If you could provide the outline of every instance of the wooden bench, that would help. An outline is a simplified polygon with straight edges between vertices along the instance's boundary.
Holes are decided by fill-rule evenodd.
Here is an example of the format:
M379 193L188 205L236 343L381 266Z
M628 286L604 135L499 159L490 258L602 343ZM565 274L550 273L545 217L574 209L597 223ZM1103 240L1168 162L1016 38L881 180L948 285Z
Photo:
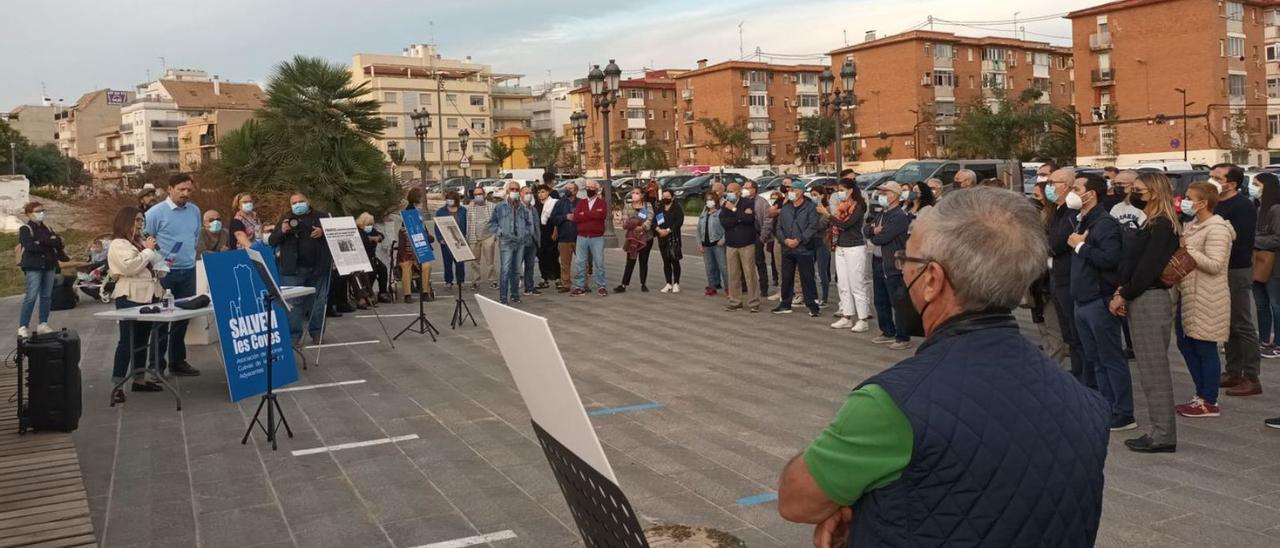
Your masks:
M0 548L23 546L54 547L95 546L96 542L76 450L70 434L58 432L18 435L17 430L16 401L11 401L17 382L16 369L0 366Z

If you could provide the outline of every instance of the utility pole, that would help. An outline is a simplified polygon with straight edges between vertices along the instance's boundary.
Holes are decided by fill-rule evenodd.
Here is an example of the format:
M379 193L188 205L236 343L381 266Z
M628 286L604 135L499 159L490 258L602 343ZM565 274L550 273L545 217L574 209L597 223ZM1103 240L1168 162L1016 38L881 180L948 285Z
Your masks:
M442 92L444 87L444 83L439 72L435 71L434 60L437 53L437 46L433 44L432 48L430 65L431 71L436 82L437 92L436 96L437 108L437 123L440 148L439 150L440 158L439 166L440 176L439 182L443 183L445 172L445 144L443 131L445 123L443 115L443 107ZM425 172L423 175L424 187L427 175Z

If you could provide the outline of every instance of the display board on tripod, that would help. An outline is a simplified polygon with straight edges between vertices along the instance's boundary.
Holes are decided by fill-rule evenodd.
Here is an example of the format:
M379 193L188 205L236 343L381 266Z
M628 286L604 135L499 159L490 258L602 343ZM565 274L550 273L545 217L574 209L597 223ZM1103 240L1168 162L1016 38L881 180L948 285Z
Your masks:
M465 237L465 232L461 230L453 216L436 216L434 221L441 240L451 252L455 261L460 262L475 261L475 256Z
M373 270L354 219L354 217L340 217L321 218L320 221L328 247L339 275L344 276L359 272L369 272Z
M282 298L274 276L274 258L254 249L205 254L204 259L209 278L210 295L218 330L228 385L232 401L237 401L266 392L267 348L271 349L273 370L271 387L276 388L296 382L298 374L290 342L287 317L288 302ZM265 295L271 295L273 311L270 315L264 305Z

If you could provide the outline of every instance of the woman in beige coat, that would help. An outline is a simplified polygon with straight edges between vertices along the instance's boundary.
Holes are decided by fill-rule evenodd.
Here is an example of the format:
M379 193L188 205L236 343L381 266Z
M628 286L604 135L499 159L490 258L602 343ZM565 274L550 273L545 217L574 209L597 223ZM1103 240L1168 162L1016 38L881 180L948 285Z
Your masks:
M108 250L108 270L115 283L111 296L117 309L130 308L152 303L164 293L151 266L158 256L155 251L156 243L154 237L141 238L141 231L145 221L143 214L135 207L126 207L119 212L114 220L112 240ZM130 347L132 343L132 359L134 363L145 364L151 322L131 321L120 321L119 326L119 337L114 357L113 372L114 385L121 383L127 375L131 358ZM135 371L131 390L138 392L152 392L162 390L157 383L144 380L143 371ZM113 390L112 398L115 403L123 403L126 399L122 389Z
M1196 389L1195 397L1188 403L1176 406L1179 415L1195 418L1219 416L1218 393L1221 363L1216 344L1227 341L1229 334L1231 305L1227 277L1228 255L1236 235L1230 223L1213 213L1218 201L1217 189L1209 183L1199 182L1191 184L1180 206L1182 212L1195 217L1184 227L1183 246L1196 262L1196 268L1179 283L1181 295L1176 326L1177 345L1186 362Z

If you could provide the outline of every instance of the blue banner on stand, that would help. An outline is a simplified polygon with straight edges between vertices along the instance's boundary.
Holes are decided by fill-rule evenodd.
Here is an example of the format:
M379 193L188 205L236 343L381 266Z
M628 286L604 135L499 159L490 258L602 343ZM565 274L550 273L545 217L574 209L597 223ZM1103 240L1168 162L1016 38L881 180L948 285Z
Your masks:
M237 401L266 392L266 352L269 339L273 355L272 372L272 385L276 388L296 382L298 375L289 337L287 312L281 303L274 303L270 327L263 299L267 288L244 250L205 254L203 258L209 282L210 296L214 310L231 400ZM263 258L273 275L278 277L273 253L268 248L262 252Z
M427 236L426 229L418 209L407 209L401 212L403 224L418 261L420 265L434 261L434 253Z

